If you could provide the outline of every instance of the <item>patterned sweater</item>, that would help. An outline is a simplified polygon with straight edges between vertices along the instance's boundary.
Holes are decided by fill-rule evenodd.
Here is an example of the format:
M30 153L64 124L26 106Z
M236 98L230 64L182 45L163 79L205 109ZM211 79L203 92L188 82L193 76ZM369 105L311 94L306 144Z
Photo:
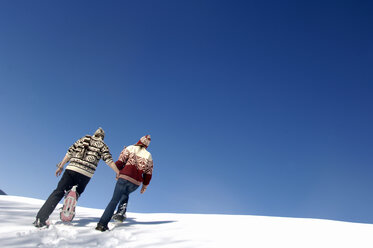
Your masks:
M122 150L122 151L117 162L115 163L120 171L120 178L123 178L137 185L141 185L142 182L144 185L148 185L152 177L153 169L153 160L151 154L145 149L147 148L137 145L130 145Z
M70 158L70 162L66 169L78 172L88 177L92 177L95 171L97 166L100 159L103 159L106 164L113 162L112 156L110 152L108 147L101 138L97 138L93 136L86 135L77 141L68 149L67 154Z

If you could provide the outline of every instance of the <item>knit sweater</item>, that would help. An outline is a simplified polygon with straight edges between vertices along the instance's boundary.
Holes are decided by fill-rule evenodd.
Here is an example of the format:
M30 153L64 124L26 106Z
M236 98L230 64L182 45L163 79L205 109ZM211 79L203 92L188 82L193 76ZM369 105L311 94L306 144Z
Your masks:
M108 147L101 138L97 138L93 136L86 135L77 141L68 149L67 154L70 158L70 162L66 169L70 170L75 171L84 175L91 178L93 175L100 159L103 159L106 164L113 162L112 156L110 152Z
M148 185L152 177L153 169L153 160L150 152L147 151L145 147L137 145L132 145L123 149L119 157L118 161L115 163L120 171L120 178L123 178L137 185L141 185L142 182L144 185Z

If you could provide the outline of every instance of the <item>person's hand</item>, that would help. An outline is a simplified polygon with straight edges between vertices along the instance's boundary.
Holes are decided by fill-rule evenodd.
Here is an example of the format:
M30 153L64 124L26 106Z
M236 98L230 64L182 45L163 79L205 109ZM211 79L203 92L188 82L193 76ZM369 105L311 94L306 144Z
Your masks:
M143 194L146 190L147 186L143 185L141 189L141 192L139 193Z
M61 175L63 168L64 167L58 167L55 173L56 177L59 177L57 176Z
M120 175L119 171L116 175L116 180L118 180Z

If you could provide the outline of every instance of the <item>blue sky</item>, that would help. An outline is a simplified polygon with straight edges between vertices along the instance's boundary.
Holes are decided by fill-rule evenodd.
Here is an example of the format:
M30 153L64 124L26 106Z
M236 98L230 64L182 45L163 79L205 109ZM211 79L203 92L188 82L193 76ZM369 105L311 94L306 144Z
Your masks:
M129 211L139 212L216 213L324 218L373 223L373 169L372 165L373 131L373 75L372 71L373 41L373 5L367 1L88 1L12 1L0 1L0 97L1 125L0 188L9 194L46 199L60 180L54 176L55 166L63 157L69 146L80 137L92 133L100 126L107 132L105 140L116 160L123 146L135 143L143 135L152 134L150 149L155 163L154 175L148 191L142 196L138 191L130 196ZM101 161L98 169L79 202L82 207L105 208L111 197L115 183L114 172Z

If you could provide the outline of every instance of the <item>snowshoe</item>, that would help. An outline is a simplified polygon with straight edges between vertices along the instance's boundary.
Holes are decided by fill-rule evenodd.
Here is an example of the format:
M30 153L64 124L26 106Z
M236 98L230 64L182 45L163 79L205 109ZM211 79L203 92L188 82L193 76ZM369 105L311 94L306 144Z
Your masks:
M40 218L38 218L34 221L36 222L33 222L33 225L38 228L48 228L50 224L48 220L46 221L41 221Z
M69 190L65 196L65 197L62 209L61 208L60 217L61 221L66 222L71 222L73 219L75 215L75 209L77 202L78 196L78 192L77 194L76 189L77 185L74 185L71 190Z
M122 215L118 213L117 213L115 214L114 214L112 218L114 221L122 223L126 218L126 214Z
M108 226L104 226L103 224L99 223L98 223L95 229L96 230L103 232L107 231L108 230L109 230Z

